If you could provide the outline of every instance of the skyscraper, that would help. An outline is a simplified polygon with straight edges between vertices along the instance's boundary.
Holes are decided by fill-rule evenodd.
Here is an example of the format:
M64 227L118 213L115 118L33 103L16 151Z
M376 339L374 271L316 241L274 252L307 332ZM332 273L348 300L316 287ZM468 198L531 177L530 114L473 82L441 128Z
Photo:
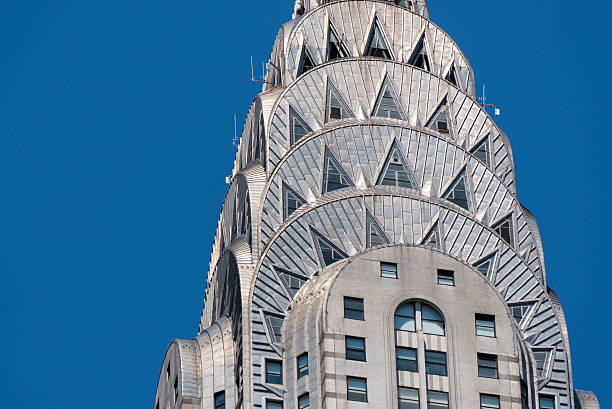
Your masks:
M280 28L267 67L262 93L255 98L247 115L213 245L199 330L194 340L173 339L162 364L155 401L155 409L283 408L464 409L473 408L500 409L600 408L594 394L573 388L567 326L559 299L548 286L539 231L533 215L517 200L511 144L476 98L474 76L468 60L449 36L429 20L426 1L297 0L292 20Z

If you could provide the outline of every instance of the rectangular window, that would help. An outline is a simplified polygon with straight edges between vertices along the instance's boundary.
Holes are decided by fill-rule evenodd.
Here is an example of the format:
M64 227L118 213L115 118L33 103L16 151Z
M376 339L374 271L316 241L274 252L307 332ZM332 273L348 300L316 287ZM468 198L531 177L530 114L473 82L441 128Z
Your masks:
M279 401L266 401L266 409L283 409L283 403Z
M277 384L282 384L282 362L275 360L266 360L265 365L265 369L266 383Z
M299 396L298 401L298 409L305 409L310 407L309 400L309 394L307 393L304 394Z
M392 263L380 262L381 277L397 279L397 264Z
M398 409L419 409L420 405L419 404L419 391L418 389L403 387L398 387Z
M481 314L475 314L476 335L480 336L491 337L496 337L495 330L495 318L493 315Z
M446 360L446 355L444 352L434 351L425 351L425 361L426 373L429 374L445 376L447 375Z
M427 409L448 409L449 407L448 393L444 392L432 391L427 391Z
M499 409L500 407L500 401L499 396L493 395L481 394L480 397L480 408L483 409Z
M298 379L306 375L308 375L308 355L307 353L303 353L297 357L297 377Z
M398 371L403 371L418 372L417 355L416 349L400 347L396 347L396 367Z
M540 409L555 409L555 401L554 397L548 396L541 396L539 397Z
M215 409L225 409L225 391L221 391L214 394Z
M452 286L456 285L454 283L454 271L441 269L437 269L438 279L438 284L443 285Z
M346 352L346 359L349 360L362 361L366 362L365 342L365 338L346 336L345 340Z
M349 297L344 297L344 317L348 319L359 320L364 320L364 308L363 299L359 298Z
M492 378L497 379L498 377L497 360L497 356L493 355L479 353L477 356L478 364L478 377Z
M352 401L363 402L367 402L367 380L364 378L351 377L347 377L347 400Z

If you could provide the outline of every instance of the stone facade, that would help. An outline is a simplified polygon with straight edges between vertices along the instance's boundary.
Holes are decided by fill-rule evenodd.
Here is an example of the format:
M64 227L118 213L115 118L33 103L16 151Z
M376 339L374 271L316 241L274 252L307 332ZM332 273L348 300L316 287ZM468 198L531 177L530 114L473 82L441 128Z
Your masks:
M430 21L425 1L297 0L293 19L281 27L273 46L262 92L255 98L247 115L213 245L199 332L193 340L172 340L162 366L155 398L154 409L190 408L420 408L531 408L600 408L594 394L573 388L567 327L561 305L555 293L547 287L543 251L535 218L517 199L510 141L474 97L474 74L465 55L445 32Z

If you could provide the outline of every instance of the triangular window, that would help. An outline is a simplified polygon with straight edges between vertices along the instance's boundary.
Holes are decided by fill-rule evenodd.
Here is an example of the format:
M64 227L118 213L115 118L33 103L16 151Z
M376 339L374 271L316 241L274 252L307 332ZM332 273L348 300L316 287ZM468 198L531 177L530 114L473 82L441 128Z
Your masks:
M395 0L395 4L401 7L406 7L404 8L412 9L413 7L413 2L409 0Z
M474 264L474 267L485 277L489 275L493 267L493 266L495 259L495 254L492 254L480 260Z
M384 58L385 59L391 59L391 55L389 49L380 29L377 20L374 21L371 32L368 41L365 54L367 56Z
M378 224L373 216L366 209L366 248L370 248L389 243L389 241L387 237L382 229Z
M454 64L452 64L445 78L447 81L456 86L458 86L457 77L457 76Z
M283 187L282 185L283 193L283 219L287 218L300 207L307 202L297 193L291 188L283 182Z
M327 60L330 61L336 59L348 57L348 53L344 45L340 40L338 35L336 31L330 23L328 34L328 39Z
M304 44L302 48L302 52L298 71L298 76L306 72L315 67L314 60L311 56L306 44Z
M510 214L505 218L499 222L494 225L493 229L508 245L513 246L514 241L513 238L514 234L513 231L513 227L512 218Z
M427 71L430 71L431 69L429 58L427 54L425 43L425 35L423 35L417 44L410 59L409 60L409 64Z
M425 237L421 244L426 247L440 250L441 246L440 239L440 235L439 231L438 224L437 221Z
M536 367L537 371L536 373L538 378L546 378L548 375L548 369L550 361L552 351L548 350L537 350L533 352L536 363Z
M477 159L486 165L490 166L489 143L489 138L488 136L473 148L471 152Z
M266 312L264 315L269 334L273 343L280 344L282 340L282 330L283 320L282 316Z
M328 81L327 91L326 108L326 122L337 120L345 118L354 117L354 115L338 91L332 83Z
M349 187L354 185L353 183L336 159L326 146L325 151L323 174L322 190L323 194L339 189Z
M397 119L404 119L403 114L392 87L387 79L385 79L378 96L373 112L372 116Z
M290 135L290 139L291 145L295 144L299 140L312 131L310 127L306 123L293 108L294 107L289 106L289 117Z
M469 211L471 206L471 202L467 184L465 172L461 172L463 173L457 178L455 180L443 195L442 198L447 200Z
M292 297L294 297L307 280L307 278L303 276L295 274L287 270L276 267L273 267L279 276L283 284Z
M530 302L526 303L522 303L509 305L511 311L517 325L520 325L525 317L530 313L535 304L534 302Z
M427 123L426 127L434 130L442 134L449 135L451 130L451 126L450 115L447 103L447 99L445 98L438 107L430 119Z
M330 241L315 230L311 228L312 236L314 241L321 265L323 267L327 266L348 257L348 255L341 250Z
M397 141L394 141L386 159L385 163L379 176L377 184L383 185L416 189L416 182L402 154Z

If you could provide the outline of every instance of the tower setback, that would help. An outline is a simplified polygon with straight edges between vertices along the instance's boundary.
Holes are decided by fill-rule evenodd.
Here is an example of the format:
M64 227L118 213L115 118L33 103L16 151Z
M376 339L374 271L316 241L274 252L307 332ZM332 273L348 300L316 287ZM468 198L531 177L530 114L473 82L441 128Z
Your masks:
M547 285L543 251L536 219L517 199L511 146L508 138L476 100L474 75L468 60L450 37L430 20L425 0L339 0L297 0L292 20L280 27L268 64L262 92L254 99L244 124L231 179L217 226L206 284L205 299L197 336L191 340L173 339L163 361L154 402L154 409L286 408L459 409L599 409L595 394L573 388L567 325L559 299Z

